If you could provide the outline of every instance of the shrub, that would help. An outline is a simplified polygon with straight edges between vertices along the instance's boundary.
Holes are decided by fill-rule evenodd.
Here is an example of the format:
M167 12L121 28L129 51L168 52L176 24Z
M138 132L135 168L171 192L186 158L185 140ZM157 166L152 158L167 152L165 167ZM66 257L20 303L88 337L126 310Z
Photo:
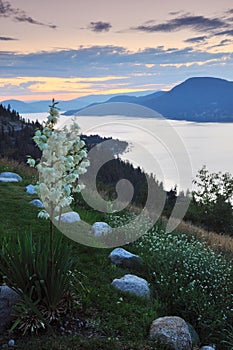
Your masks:
M225 338L222 342L222 344L226 344L228 348L228 350L233 350L233 327L232 326L228 327L228 329L224 330L223 331L224 335L225 333Z
M151 232L146 234L138 241L134 245L143 257L148 267L151 281L155 289L155 293L164 306L163 312L167 314L176 315L180 316L194 325L199 330L200 334L205 336L205 342L208 338L214 340L214 334L221 328L232 322L233 288L233 268L221 255L215 253L203 243L197 241L185 235L168 234L161 230L159 231L154 228Z
M25 334L27 331L34 332L41 328L45 328L53 321L58 319L67 309L71 300L69 295L70 287L70 275L69 271L73 268L75 261L72 252L72 248L67 239L60 235L55 235L53 251L54 263L52 270L49 261L49 250L50 248L49 235L44 235L33 239L32 233L28 234L19 234L16 239L5 240L1 248L0 271L4 276L6 284L17 292L20 296L20 302L15 308L16 321L13 327L18 326Z

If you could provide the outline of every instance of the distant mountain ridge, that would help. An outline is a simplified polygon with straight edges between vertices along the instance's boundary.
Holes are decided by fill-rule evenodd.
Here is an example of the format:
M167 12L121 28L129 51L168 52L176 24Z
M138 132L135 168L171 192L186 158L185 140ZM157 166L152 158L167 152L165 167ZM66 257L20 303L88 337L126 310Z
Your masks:
M74 110L80 109L85 107L88 105L95 103L100 103L104 102L109 99L116 96L116 94L110 94L108 95L100 94L98 95L89 95L70 100L64 101L59 101L59 107L61 111L66 111L71 109ZM47 112L49 109L49 105L51 104L51 100L44 100L32 102L25 102L15 99L10 100L5 100L0 103L1 104L6 107L9 105L20 113L38 113ZM140 91L136 93L126 93L131 95L133 94L137 96L148 94L148 92L153 92L150 90L145 91ZM127 94L123 94L123 96Z
M194 77L189 79L176 86L169 91L159 91L141 96L139 92L137 96L131 94L113 95L91 95L68 101L62 101L58 104L61 109L66 111L63 115L74 115L87 107L115 102L132 103L147 107L160 113L166 118L177 120L183 120L199 122L233 122L233 82L219 78L207 77ZM39 101L41 102L27 103L26 107L30 106L36 108L46 105L46 112L51 101ZM20 109L14 104L11 105L21 113L31 113L34 111L25 111L24 106L25 102L19 101ZM5 101L6 103L10 103L10 101Z
M206 77L193 77L195 78L190 78L166 92L162 91L143 96L135 97L136 96L117 95L102 103L106 104L113 102L121 102L138 104L156 111L164 116L165 118L177 120L183 120L199 122L233 122L233 82L218 78ZM68 115L74 114L81 111L79 110L71 110L63 114Z
M143 96L138 96L122 95L118 95L114 96L107 100L100 103L101 102L91 103L90 105L83 107L85 108L75 109L69 110L63 113L63 115L70 116L71 116L87 108L92 107L99 105L111 103L121 102L122 103L131 103L143 105L143 102L145 102L150 99L158 97L166 93L163 91L156 91L151 94Z

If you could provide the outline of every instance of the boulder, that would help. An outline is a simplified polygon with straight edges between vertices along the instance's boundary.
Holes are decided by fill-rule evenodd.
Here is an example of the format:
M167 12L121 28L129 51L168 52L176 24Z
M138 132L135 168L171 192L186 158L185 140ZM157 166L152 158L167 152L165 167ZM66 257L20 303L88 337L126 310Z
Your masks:
M72 223L81 221L79 214L77 212L73 212L74 211L65 213L62 214L60 219L61 223ZM57 221L59 221L59 216L56 216L55 219Z
M191 337L187 323L181 318L174 316L169 317L162 317L155 320L153 322L150 329L150 338L158 342L159 343L164 345L173 350L192 350L192 344Z
M110 233L111 233L112 229L107 223L103 222L95 222L92 226L92 231L94 235L94 236L98 237L99 236L106 235Z
M126 274L126 275L119 279L114 279L111 285L124 292L127 292L135 295L139 297L147 298L151 298L151 293L148 282L144 279L137 276L136 275Z
M13 306L17 303L19 299L19 295L17 293L7 286L1 286L0 289L0 333L4 331L10 324L12 318L11 314Z
M44 206L42 202L38 199L35 199L29 202L29 203L40 208L44 208Z
M142 259L137 255L133 254L122 248L116 248L110 253L109 258L111 261L113 263L118 266L128 268L133 268L139 266L141 266L143 263Z
M215 345L211 345L211 347L209 344L208 346L204 346L199 349L202 350L215 350L216 348L216 346Z
M19 175L15 173L11 172L3 172L0 174L0 178L3 179L10 179L12 180L10 181L4 181L7 182L15 182L22 181L22 177ZM13 180L14 178L14 181L11 181ZM2 179L1 181L3 182Z
M34 195L32 194L37 194L37 192L35 188L35 185L34 187L31 183L30 185L26 186L26 192L29 194Z

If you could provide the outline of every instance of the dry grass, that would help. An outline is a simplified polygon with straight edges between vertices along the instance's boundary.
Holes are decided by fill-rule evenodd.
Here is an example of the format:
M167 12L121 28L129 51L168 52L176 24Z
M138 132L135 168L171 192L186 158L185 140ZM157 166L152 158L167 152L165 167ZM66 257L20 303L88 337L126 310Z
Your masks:
M178 227L177 228L178 231L184 233L189 234L193 236L199 241L206 242L206 244L212 248L217 252L221 252L222 253L231 259L233 259L233 237L232 237L228 235L223 235L215 233L216 232L207 231L199 227L195 226L190 223L182 221Z
M35 168L31 168L27 165L24 163L19 163L18 161L12 160L5 158L0 158L0 165L1 169L4 169L1 171L10 171L23 174L28 177L37 177L37 171Z
M176 229L176 232L180 233L184 233L195 237L198 241L205 242L207 246L211 247L215 251L219 253L223 253L225 256L231 260L233 260L233 237L229 235L225 234L219 234L215 232L211 231L207 231L200 227L196 226L189 222L182 221ZM139 215L142 209L131 205L129 210ZM163 216L161 220L162 226L166 226L168 219Z

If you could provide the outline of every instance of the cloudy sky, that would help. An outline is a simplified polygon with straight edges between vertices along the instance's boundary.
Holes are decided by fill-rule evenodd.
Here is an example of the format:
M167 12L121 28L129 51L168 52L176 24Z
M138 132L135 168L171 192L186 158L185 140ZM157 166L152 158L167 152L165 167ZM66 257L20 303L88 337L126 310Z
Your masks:
M233 80L233 0L165 0L68 0L64 1L50 0L31 1L25 0L0 0L0 101L12 98L24 100L52 99L70 99L90 94L131 92L135 91L168 89L186 79L193 76L214 76Z

